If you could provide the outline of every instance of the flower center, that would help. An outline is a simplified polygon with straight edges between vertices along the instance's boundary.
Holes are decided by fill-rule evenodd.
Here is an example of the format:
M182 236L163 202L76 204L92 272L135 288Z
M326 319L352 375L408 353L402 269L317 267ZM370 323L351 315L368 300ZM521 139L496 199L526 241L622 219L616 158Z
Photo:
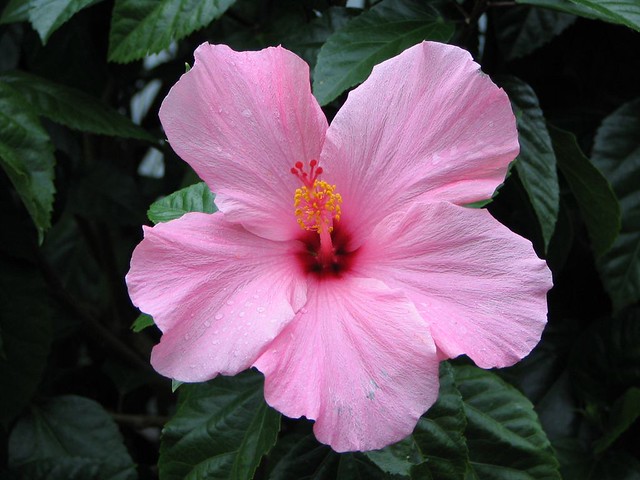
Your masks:
M316 232L319 236L320 243L317 255L318 264L324 267L328 267L336 262L336 253L332 241L332 233L334 229L334 222L340 221L342 197L336 190L336 186L318 179L319 175L323 173L323 169L318 166L317 160L310 160L309 165L309 172L306 171L302 162L296 162L295 166L291 168L291 173L297 176L304 184L294 192L294 206L298 224L304 230Z

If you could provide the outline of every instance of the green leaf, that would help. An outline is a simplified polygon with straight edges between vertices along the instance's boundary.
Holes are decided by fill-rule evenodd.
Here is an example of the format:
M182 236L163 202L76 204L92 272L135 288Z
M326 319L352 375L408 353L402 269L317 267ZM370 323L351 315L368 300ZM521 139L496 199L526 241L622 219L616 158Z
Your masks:
M9 439L9 460L11 469L20 472L24 478L35 480L68 480L96 478L107 480L127 480L136 478L135 466L124 445L122 437L115 423L99 404L89 399L76 396L60 396L52 399L42 405L33 406L29 416L21 419L14 428Z
M109 40L109 50L108 57L110 61L125 63L142 58L148 54L157 53L166 48L174 41L178 40L205 26L220 17L236 0L116 0L112 18Z
M183 382L173 379L172 380L172 392L176 392L181 385L183 385Z
M189 212L194 212L215 213L217 209L214 203L215 196L204 182L201 182L182 189L154 202L150 207L147 213L148 218L155 224L176 219Z
M640 388L631 387L613 404L610 417L607 428L603 436L594 444L594 451L596 455L600 455L616 441L640 416Z
M499 15L496 15L496 34L498 38L498 44L506 59L511 60L526 56L550 41L575 22L576 17L568 14L534 7L521 6L507 9Z
M46 117L55 122L77 130L96 134L129 138L134 138L156 143L157 139L127 118L95 98L79 90L58 84L37 76L22 72L17 71L0 75L0 82L5 82L20 92L29 102L38 114Z
M592 19L596 19L611 23L624 25L637 31L640 31L640 3L636 0L516 0L517 3L533 5L552 9Z
M36 113L29 103L12 87L0 81L0 164L7 174L25 205L38 231L39 238L41 243L45 231L50 227L52 206L55 189L53 184L55 159L53 155L53 147L46 132L42 127Z
M598 265L603 283L611 298L616 310L640 300L640 191L638 187L640 183L640 98L624 105L605 119L596 134L592 155L592 160L595 165L604 175L611 184L619 200L622 213L622 224L620 233L612 247L600 260Z
M468 467L468 453L464 432L466 425L461 395L455 384L453 369L448 362L441 362L440 367L440 388L438 400L419 421L412 435L402 441L378 451L368 452L367 456L385 472L406 476L410 474L412 478L432 478L440 480L451 480L463 478L464 474Z
M46 287L38 271L28 264L5 260L0 256L0 332L2 336L3 354L0 358L0 377L2 381L2 395L0 395L0 423L6 425L16 416L29 401L35 391L45 367L50 349L52 337L51 311Z
M247 372L232 378L219 377L207 383L181 385L177 413L164 427L159 462L160 477L166 480L192 478L219 478L245 480L252 477L262 458L275 443L280 427L280 415L265 404L263 399L262 376L255 372Z
M45 45L51 34L66 22L74 15L81 10L102 0L29 0L30 5L28 17L32 25L39 35Z
M131 326L131 329L136 333L140 332L148 327L155 325L153 318L149 314L141 313L134 322Z
M602 456L595 456L592 451L575 439L568 439L553 443L562 465L561 472L563 480L640 480L640 461L627 453L619 451L615 452L609 451Z
M411 437L385 449L367 454L382 470L392 474L410 476L415 479L453 480L462 478L507 480L516 479L559 479L558 466L549 443L530 402L517 390L492 373L470 366L452 367L445 361L440 369L440 392L438 401L420 420Z
M559 210L559 188L556 164L556 159L544 117L535 94L529 85L514 77L504 78L503 87L510 97L518 125L520 148L520 153L515 162L515 167L532 204L541 228L545 252L554 232Z
M600 172L582 152L573 134L548 125L559 167L576 199L587 228L593 249L597 256L603 255L613 243L618 235L620 228L620 206L610 185Z
M516 480L560 479L558 464L548 440L529 401L516 389L502 380L493 373L470 366L461 366L454 369L455 382L462 395L464 411L467 421L465 433L469 453L470 465L477 479Z
M0 24L14 23L27 21L30 7L30 0L10 0L5 7L0 18Z
M454 31L453 25L446 22L434 7L428 2L413 0L384 0L352 20L343 28L330 36L320 51L314 73L314 93L320 104L324 106L346 90L364 81L369 75L375 65L398 54L409 47L427 39L444 42L450 39Z

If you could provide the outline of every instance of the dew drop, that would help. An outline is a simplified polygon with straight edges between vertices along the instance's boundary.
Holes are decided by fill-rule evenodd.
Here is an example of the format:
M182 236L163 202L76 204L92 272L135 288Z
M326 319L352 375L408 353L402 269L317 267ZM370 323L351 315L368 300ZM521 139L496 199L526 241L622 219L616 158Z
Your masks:
M229 305L233 305L234 301L233 303L233 300L229 299L230 300L227 300L226 304Z
M191 339L190 338L190 333L189 335L188 333L184 335L184 339L187 340Z
M205 321L204 323L205 327L209 327L211 326L211 322L209 321Z
M258 313L263 313L265 312L265 308L263 307L257 307L257 309L256 309Z
M244 311L240 311L238 315L240 317L244 317L245 313Z
M300 312L302 313L300 314L304 314L308 313L308 310L307 309L303 307L304 308L301 308Z
M254 299L258 299L260 297L256 294L255 294L251 297Z
M221 313L217 313L214 318L217 320L221 320L222 319L224 315Z

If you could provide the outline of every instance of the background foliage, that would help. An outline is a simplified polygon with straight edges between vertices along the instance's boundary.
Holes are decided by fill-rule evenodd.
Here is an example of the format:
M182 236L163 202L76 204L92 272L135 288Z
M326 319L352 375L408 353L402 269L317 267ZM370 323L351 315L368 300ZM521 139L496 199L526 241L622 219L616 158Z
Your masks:
M287 0L0 0L0 382L0 479L248 479L305 479L340 478L632 480L640 478L640 35L639 0L397 0L365 1ZM527 359L507 370L486 372L461 359L441 364L441 396L408 439L378 452L339 455L314 440L310 422L283 418L263 402L261 376L255 371L198 385L180 385L155 374L148 364L149 351L159 336L151 318L136 311L129 302L123 278L143 223L168 221L188 211L215 211L214 196L167 146L157 116L159 104L192 59L193 49L203 41L225 43L239 50L282 44L302 56L312 67L314 93L331 119L352 87L366 79L372 66L425 38L463 46L510 95L519 125L521 152L509 176L487 209L513 230L529 238L553 270L555 286L549 295L549 323L541 343Z

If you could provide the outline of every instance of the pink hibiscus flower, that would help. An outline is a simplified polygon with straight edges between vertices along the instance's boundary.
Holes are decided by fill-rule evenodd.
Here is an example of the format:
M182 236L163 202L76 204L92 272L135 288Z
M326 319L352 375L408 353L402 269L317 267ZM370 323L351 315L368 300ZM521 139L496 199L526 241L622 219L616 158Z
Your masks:
M515 122L507 95L492 83L466 51L444 44L424 42L375 67L369 79L353 91L330 125L310 91L308 67L299 57L280 47L254 52L236 52L223 45L202 44L195 52L195 66L178 81L162 104L160 116L171 146L216 193L217 214L188 213L179 219L144 229L145 236L134 252L127 281L133 303L151 315L164 335L150 357L154 368L164 376L195 383L255 367L264 374L266 402L287 416L313 418L316 437L337 451L378 449L406 437L438 396L438 360L466 354L482 368L509 366L528 354L538 341L546 321L546 294L552 283L547 265L535 255L530 242L513 233L482 210L462 206L491 196L519 151Z

